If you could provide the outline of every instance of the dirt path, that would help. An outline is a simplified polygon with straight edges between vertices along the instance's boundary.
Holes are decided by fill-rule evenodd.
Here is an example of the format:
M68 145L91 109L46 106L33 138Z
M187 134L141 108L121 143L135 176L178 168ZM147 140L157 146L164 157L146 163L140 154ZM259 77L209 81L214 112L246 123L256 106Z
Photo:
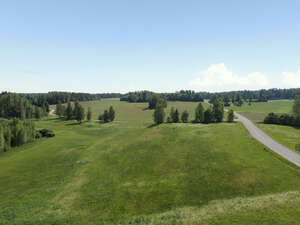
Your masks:
M251 136L263 144L274 152L278 154L292 163L300 167L300 155L297 153L282 145L273 139L256 126L254 123L245 117L235 112L235 115L238 119L246 128L250 132Z
M50 109L49 115L54 115L55 111L53 108L51 111Z

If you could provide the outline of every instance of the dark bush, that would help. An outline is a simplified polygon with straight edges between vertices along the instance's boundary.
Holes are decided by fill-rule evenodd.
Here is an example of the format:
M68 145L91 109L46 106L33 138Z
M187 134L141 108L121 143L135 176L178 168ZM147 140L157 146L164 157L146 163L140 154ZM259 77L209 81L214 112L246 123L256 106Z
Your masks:
M54 137L55 135L53 131L51 130L46 129L43 129L38 131L41 135L41 137Z

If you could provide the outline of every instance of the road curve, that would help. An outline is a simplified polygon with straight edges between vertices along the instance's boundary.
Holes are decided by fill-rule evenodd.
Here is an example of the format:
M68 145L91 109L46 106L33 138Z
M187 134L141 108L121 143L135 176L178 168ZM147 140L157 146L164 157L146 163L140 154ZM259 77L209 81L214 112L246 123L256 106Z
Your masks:
M292 163L300 167L300 155L286 147L277 142L265 133L260 129L251 121L245 117L235 112L235 115L242 124L246 127L253 138L254 138L263 144L274 152L278 154Z

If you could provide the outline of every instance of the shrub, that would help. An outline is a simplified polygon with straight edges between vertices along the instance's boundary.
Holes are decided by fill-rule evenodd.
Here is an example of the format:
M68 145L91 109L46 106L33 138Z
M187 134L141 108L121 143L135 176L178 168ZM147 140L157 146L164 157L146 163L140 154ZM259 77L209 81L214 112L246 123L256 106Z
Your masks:
M46 129L43 129L38 131L40 133L41 137L54 137L55 135L53 131L51 130Z

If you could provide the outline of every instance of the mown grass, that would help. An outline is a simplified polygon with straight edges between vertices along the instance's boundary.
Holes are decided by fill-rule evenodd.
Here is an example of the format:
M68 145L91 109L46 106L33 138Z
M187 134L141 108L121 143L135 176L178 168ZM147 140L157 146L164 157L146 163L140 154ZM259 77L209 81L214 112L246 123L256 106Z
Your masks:
M210 224L231 224L237 222L244 224L257 221L253 214L263 215L265 224L272 224L274 212L279 217L278 221L285 218L288 213L293 220L288 221L297 221L299 208L300 170L266 149L259 143L252 139L240 123L226 123L205 125L201 124L166 124L151 127L153 111L145 110L146 104L120 102L116 100L104 100L90 104L84 103L86 107L91 106L96 120L98 113L113 104L117 114L115 123L101 124L96 121L86 122L80 125L74 121L62 121L52 116L37 123L37 127L53 129L56 134L55 138L44 139L22 146L0 156L0 224ZM195 103L174 102L177 108L189 110L193 114ZM290 210L290 199L294 199L293 206ZM204 217L202 212L206 212L212 216ZM243 211L246 205L251 205ZM270 204L273 200L277 204Z

